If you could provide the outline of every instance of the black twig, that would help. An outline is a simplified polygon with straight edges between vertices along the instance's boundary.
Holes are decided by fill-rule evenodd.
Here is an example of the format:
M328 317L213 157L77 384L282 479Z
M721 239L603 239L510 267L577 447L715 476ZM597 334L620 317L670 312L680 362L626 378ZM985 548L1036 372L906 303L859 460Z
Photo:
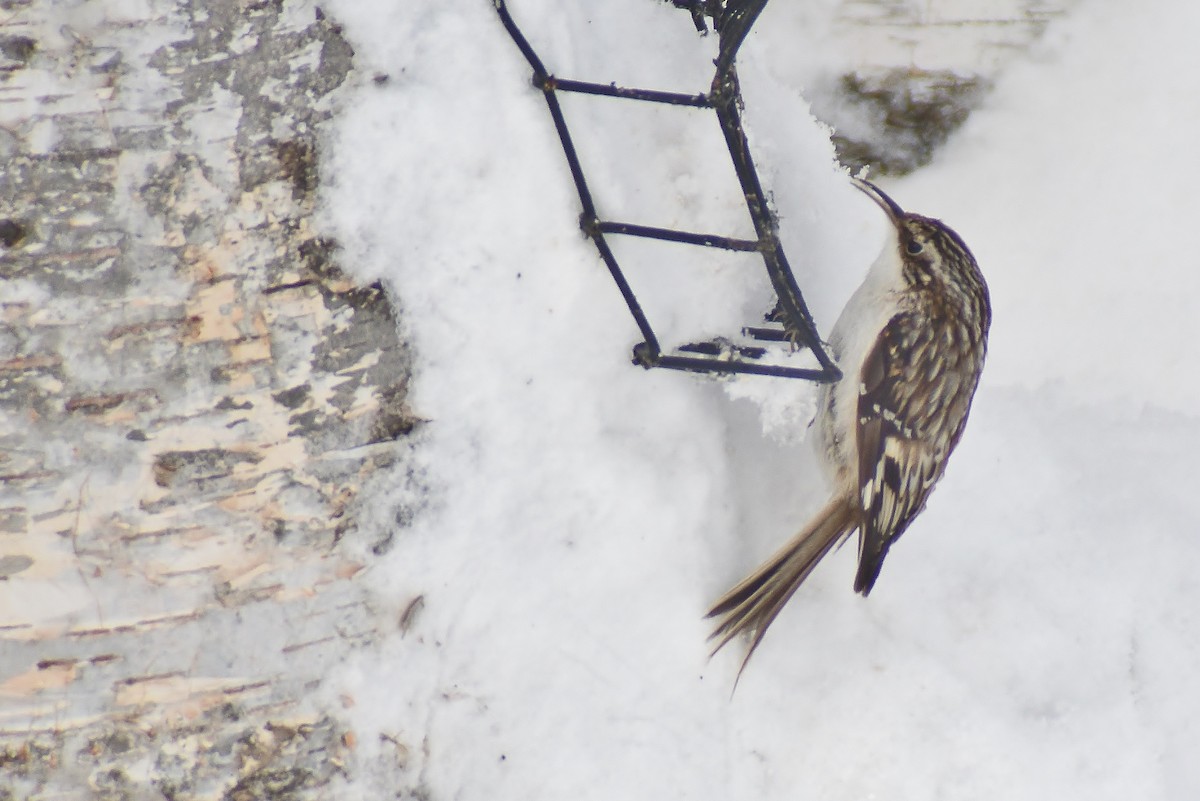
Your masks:
M608 234L621 234L645 238L656 239L694 245L720 248L733 251L757 251L761 245L759 241L732 238L709 234L694 233L627 223L602 221L595 223L601 233Z

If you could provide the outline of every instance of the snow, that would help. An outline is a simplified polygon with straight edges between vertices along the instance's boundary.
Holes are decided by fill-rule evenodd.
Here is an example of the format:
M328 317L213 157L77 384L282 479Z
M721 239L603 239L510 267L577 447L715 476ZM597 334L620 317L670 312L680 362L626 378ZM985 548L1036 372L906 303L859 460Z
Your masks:
M790 535L824 499L805 437L815 389L804 382L759 378L717 380L630 366L637 331L600 260L577 228L578 203L545 106L488 2L452 0L403 4L340 0L326 10L345 24L362 74L329 143L324 219L361 279L383 278L399 306L415 360L410 405L426 420L405 469L372 512L381 526L403 513L394 549L372 569L381 615L397 618L418 595L425 604L406 630L345 665L325 690L345 702L357 733L356 798L420 791L433 798L1185 799L1199 786L1196 673L1200 663L1200 590L1191 572L1200 556L1185 486L1200 439L1200 379L1190 367L1200 321L1192 309L1200 282L1191 254L1200 99L1189 84L1200 65L1190 34L1200 22L1200 5L1080 3L1002 72L993 93L927 169L884 186L904 207L946 219L971 246L990 282L995 313L989 361L965 437L928 509L892 553L869 600L852 593L854 548L831 554L777 620L731 698L738 644L708 661L708 603ZM786 29L769 7L741 58L751 138L782 219L786 249L824 333L883 243L883 217L834 164L827 134L798 92L819 64L787 53L821 44L821 25ZM566 105L599 203L614 218L745 235L748 223L706 117L572 97ZM513 11L552 72L579 79L702 92L713 42L695 37L684 14L667 4L625 0L565 12L546 0L513 0ZM718 252L621 243L634 283L675 343L753 322L770 300L757 268Z

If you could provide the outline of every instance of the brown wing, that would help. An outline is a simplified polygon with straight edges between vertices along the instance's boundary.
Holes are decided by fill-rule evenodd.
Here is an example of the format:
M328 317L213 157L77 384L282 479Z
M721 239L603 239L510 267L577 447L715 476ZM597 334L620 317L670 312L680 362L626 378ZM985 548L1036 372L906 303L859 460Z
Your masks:
M865 595L871 591L888 550L924 506L929 495L944 470L947 457L961 434L978 377L969 352L961 347L960 326L904 312L889 320L863 365L860 377L857 436L859 500L863 514L860 537L859 567L854 589Z

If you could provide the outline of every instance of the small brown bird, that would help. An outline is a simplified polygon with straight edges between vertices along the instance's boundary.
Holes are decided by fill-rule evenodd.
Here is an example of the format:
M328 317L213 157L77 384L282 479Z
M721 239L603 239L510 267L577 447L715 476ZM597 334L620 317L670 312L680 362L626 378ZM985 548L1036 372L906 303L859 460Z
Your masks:
M720 619L710 639L718 640L714 653L743 631L753 633L739 676L776 616L817 564L837 544L859 529L859 557L854 589L866 597L874 585L887 552L924 507L964 429L985 358L991 311L987 286L972 254L959 236L939 220L908 213L872 183L852 180L888 214L893 235L836 322L829 343L845 374L839 382L823 387L817 404L817 447L835 487L831 501L785 546L715 603L708 616Z

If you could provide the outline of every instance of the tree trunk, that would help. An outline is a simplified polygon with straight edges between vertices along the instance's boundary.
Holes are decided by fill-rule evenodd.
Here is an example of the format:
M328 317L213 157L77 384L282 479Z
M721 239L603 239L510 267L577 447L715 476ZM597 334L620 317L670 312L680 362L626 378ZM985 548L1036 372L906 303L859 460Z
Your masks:
M143 4L6 2L0 38L0 644L0 798L319 798L354 742L331 710L306 701L332 664L375 635L377 622L354 580L371 548L355 542L357 499L374 474L397 459L400 438L413 427L404 405L407 363L391 304L379 286L356 286L335 267L333 248L312 228L320 124L331 115L329 93L347 78L353 53L335 26L311 4L261 0L151 0Z

